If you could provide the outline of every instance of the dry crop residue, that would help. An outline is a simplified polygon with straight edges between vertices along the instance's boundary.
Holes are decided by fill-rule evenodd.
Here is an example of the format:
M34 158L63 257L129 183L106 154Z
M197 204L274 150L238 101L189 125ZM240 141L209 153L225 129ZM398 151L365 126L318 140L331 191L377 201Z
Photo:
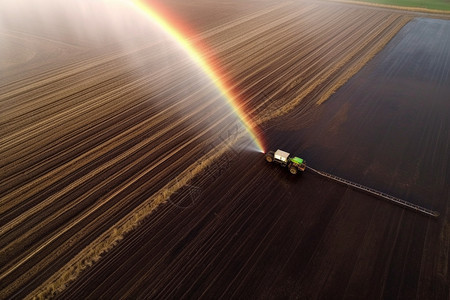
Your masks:
M36 63L43 71L26 66L33 76L21 75L8 65L8 74L15 78L1 83L2 104L0 164L1 169L0 206L1 229L0 260L0 298L51 295L62 290L84 270L109 250L128 232L134 228L160 204L224 152L242 133L220 143L215 139L238 121L211 83L191 75L197 71L175 45L168 42L142 40L132 49L108 45L107 49L77 53L60 66L61 61L44 65ZM234 88L245 101L244 108L261 125L294 109L308 109L315 106L319 94L322 102L383 47L410 18L401 14L343 6L330 6L323 3L301 2L266 7L236 19L210 29L200 35L218 54L218 58L234 80ZM210 144L216 145L213 150L205 151Z

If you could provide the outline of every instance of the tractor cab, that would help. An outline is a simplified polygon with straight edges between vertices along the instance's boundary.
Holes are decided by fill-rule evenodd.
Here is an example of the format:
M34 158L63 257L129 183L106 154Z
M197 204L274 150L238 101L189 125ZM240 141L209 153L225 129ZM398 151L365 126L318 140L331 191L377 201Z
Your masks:
M280 163L283 167L284 165L285 167L289 160L290 153L283 151L278 149L274 154L274 161Z

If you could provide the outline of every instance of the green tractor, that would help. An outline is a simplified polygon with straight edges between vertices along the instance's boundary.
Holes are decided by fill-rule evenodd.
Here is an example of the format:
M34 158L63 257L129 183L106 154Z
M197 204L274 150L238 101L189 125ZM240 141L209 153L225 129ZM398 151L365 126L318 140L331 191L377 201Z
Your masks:
M266 153L265 157L266 161L270 163L275 162L279 164L283 167L288 167L290 173L295 175L296 174L300 171L304 171L306 168L306 162L302 159L298 157L292 157L291 158L290 153L278 149L277 151L270 151Z

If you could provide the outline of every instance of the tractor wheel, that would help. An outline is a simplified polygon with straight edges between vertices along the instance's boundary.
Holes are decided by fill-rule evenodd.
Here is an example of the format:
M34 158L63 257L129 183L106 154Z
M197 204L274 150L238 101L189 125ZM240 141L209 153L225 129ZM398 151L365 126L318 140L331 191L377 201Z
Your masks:
M273 155L269 154L267 154L266 157L266 161L270 163L273 162Z
M290 173L294 175L296 175L298 171L296 167L292 166L289 168Z

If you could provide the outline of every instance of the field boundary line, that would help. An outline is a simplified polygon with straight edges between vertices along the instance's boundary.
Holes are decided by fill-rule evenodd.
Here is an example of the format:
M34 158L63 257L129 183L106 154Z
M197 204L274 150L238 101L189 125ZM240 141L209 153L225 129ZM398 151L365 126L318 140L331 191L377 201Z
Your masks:
M309 79L304 85L306 88L301 91L296 97L273 112L266 113L262 112L263 116L256 116L255 124L260 125L277 117L285 115L291 111L296 107L310 94L318 87L329 79L335 72L344 68L347 64L351 63L352 59L360 53L362 49L371 43L376 37L369 36L362 45L350 51L338 62L331 69L327 69L317 73L317 74ZM379 34L391 25L394 21L394 20L387 25L382 29L375 30ZM269 100L269 99L260 104L262 105Z
M450 11L433 9L419 7L403 6L394 5L377 3L366 2L362 1L350 0L325 0L325 1L341 3L358 5L375 7L393 9L407 11L422 13L438 14L442 14L449 15L450 17Z
M327 91L324 95L320 97L316 104L319 105L325 102L333 94L364 67L367 63L371 60L380 52L384 49L384 48L393 38L405 25L411 21L411 18L407 17L402 17L398 24L397 24L386 34L379 40L375 44L367 53L363 55L361 59L356 63L352 65L342 74L336 79L336 83L334 85L327 89Z

